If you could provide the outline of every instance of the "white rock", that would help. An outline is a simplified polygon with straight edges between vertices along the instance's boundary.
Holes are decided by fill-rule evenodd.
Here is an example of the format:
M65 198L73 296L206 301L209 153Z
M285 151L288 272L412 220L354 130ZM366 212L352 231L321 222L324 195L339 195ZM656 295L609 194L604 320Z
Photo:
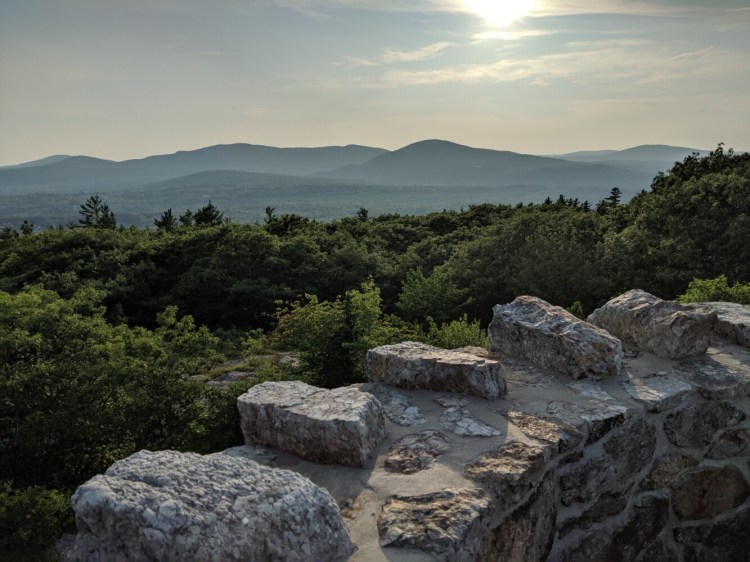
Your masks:
M466 408L450 407L441 415L439 422L440 426L444 429L453 432L458 435L463 436L492 437L502 435L502 432L472 417Z
M244 560L302 561L343 559L355 551L335 502L328 492L297 473L267 467L242 457L219 454L206 456L172 451L151 452L142 451L112 465L104 474L96 476L78 488L72 499L79 532L74 549L76 560L96 562L104 560L157 560L166 562Z
M363 466L385 433L385 419L381 403L372 395L352 387L345 387L328 390L311 386L299 381L269 382L255 386L237 399L241 420L241 428L247 445L261 444L292 453L304 459L321 464L340 464L348 466Z
M494 316L489 328L490 351L524 358L546 368L567 374L577 379L585 377L594 378L618 374L622 366L623 354L621 342L605 331L579 319L562 308L554 306L536 297L520 296L508 305L497 305L493 308Z

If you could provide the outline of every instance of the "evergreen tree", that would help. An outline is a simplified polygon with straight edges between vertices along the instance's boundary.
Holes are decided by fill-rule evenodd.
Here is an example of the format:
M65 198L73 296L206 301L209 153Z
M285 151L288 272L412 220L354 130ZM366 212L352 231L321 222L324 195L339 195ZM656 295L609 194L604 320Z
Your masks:
M209 200L208 204L194 213L194 224L197 226L216 226L221 225L224 221L224 214Z
M157 230L161 230L169 232L173 231L177 226L177 221L174 216L172 212L171 208L169 208L161 214L161 215L158 219L154 219L154 224L157 228Z
M107 204L103 202L98 195L93 195L80 205L79 212L81 216L79 220L79 225L86 228L114 229L117 225L114 213L109 208Z
M34 225L27 220L24 220L22 224L20 226L20 230L22 235L27 236L33 234L34 230Z

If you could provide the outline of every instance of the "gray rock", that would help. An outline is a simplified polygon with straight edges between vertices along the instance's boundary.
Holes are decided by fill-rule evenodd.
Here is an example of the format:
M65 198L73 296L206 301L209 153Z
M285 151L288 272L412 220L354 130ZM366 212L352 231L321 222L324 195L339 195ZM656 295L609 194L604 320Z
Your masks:
M510 561L517 562L536 562L546 560L554 540L556 513L556 495L552 478L546 478L537 488L526 503L513 512L496 528L484 537L477 561L482 562Z
M408 398L403 394L396 391L380 383L365 383L367 384L353 385L364 392L372 393L381 403L383 407L385 416L392 422L398 425L405 426L421 425L427 422L417 407L412 405Z
M705 455L712 459L725 459L733 457L750 456L750 428L743 427L731 428L723 431L718 435Z
M603 389L600 383L588 380L580 380L566 385L566 388L581 396L588 398L592 398L604 402L608 402L615 401L615 398Z
M586 441L587 445L595 442L626 422L629 416L627 408L616 404L608 404L594 400L589 400L583 405L559 401L550 402L547 407L547 413L566 421L580 429L587 429L588 433Z
M642 290L631 290L611 300L591 314L587 320L591 323L605 329L623 341L660 356L673 359L703 353L708 348L717 314L687 308L674 301L665 301Z
M673 372L697 387L700 394L705 398L711 400L717 400L750 397L750 365L734 361L730 362L723 358L723 362L719 362L714 357L702 356L701 357L683 360L673 367Z
M441 416L439 420L440 427L455 434L460 436L483 437L492 437L502 435L502 431L492 427L472 417L466 408L450 407Z
M544 474L549 454L546 447L530 445L516 441L512 441L503 445L495 451L483 454L467 466L464 472L465 476L482 484L492 495L495 499L499 509L503 510L516 507L527 493L538 484Z
M622 525L614 530L601 529L584 535L580 543L559 559L569 562L589 562L596 561L619 562L628 562L643 559L642 555L661 532L669 518L669 499L653 496L645 496Z
M664 421L664 431L671 442L675 445L682 447L703 447L711 443L716 432L737 424L745 419L746 415L729 402L707 402L699 405L690 405L669 414Z
M265 467L245 458L219 454L206 456L172 451L151 452L142 451L112 465L104 475L96 476L78 488L72 500L79 531L75 547L75 558L81 561L120 560L153 560L182 562L186 560L222 561L227 560L334 560L347 557L355 551L336 504L330 494L297 473Z
M246 445L260 444L292 453L304 459L321 464L340 464L348 466L363 466L385 433L385 420L381 404L374 396L351 387L345 387L329 390L310 386L299 381L269 382L258 385L239 397L237 402L241 420L241 427Z
M743 503L750 495L750 487L739 469L732 465L720 467L700 467L691 469L685 472L671 485L673 509L680 520L688 520L709 518L714 517Z
M433 390L467 394L489 399L495 399L505 392L505 382L502 365L498 361L461 352L442 349L418 342L405 342L398 344L381 346L368 351L366 357L366 369L371 380L400 388Z
M660 457L655 460L649 473L646 478L642 481L640 486L642 490L647 491L663 488L668 486L673 482L685 471L697 465L699 461L692 457L678 453L672 452Z
M733 511L710 520L697 523L684 525L674 531L675 541L683 546L684 560L688 562L730 561L747 562L750 549L750 501L749 499L740 507Z
M461 408L466 406L469 404L469 400L466 398L458 396L439 396L434 399L434 401L443 407L447 408L454 407Z
M667 544L663 537L650 544L636 559L636 562L679 562L679 556L672 547Z
M590 505L585 508L579 513L558 522L558 532L562 538L574 530L589 529L593 524L601 522L624 511L628 504L630 499L631 487L624 491L619 490L615 492L607 493L603 494Z
M560 478L561 501L565 505L570 505L575 502L587 503L597 499L604 494L623 490L631 487L633 475L638 473L650 463L656 448L655 428L643 419L635 419L608 436L602 443L602 450L562 471Z
M238 382L252 378L255 376L253 373L244 371L229 371L207 382L208 385L218 387L226 387L233 383Z
M412 474L431 467L437 457L449 450L449 442L445 435L435 430L426 430L419 433L407 435L395 442L391 448L384 462L384 466L389 471L406 474Z
M621 342L607 332L579 319L565 310L535 297L521 296L508 305L496 305L493 309L493 319L488 329L491 352L521 357L549 369L569 375L577 379L586 377L593 378L618 374L622 366L623 354Z
M490 498L481 490L464 489L456 491L449 490L418 496L396 496L387 500L382 507L377 523L381 546L388 547L413 548L434 554L441 560L462 561L474 559L479 549L480 541L484 533L491 506Z
M505 416L526 435L530 437L552 446L552 452L559 454L564 454L581 444L585 436L571 424L555 418L536 416L516 411L508 411Z
M724 338L730 342L746 347L750 347L750 307L736 303L724 302L704 302L687 305L689 308L701 311L713 312L718 316L714 328L715 333Z
M693 390L691 385L676 377L663 372L659 372L650 376L641 378L631 376L628 383L624 385L627 391L635 400L644 405L647 411L658 413L678 406Z

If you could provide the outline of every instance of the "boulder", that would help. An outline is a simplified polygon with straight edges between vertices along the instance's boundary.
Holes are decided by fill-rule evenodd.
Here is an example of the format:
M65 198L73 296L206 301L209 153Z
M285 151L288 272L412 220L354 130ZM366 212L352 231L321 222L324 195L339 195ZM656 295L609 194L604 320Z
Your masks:
M716 438L707 452L706 457L713 459L725 459L733 457L750 457L750 428L744 427L736 427L722 431Z
M461 436L476 437L493 437L502 435L502 431L488 425L483 422L472 417L468 409L457 407L448 407L439 419L439 424L441 428L447 431L451 431L457 435Z
M677 407L689 395L693 393L693 386L673 375L662 372L658 372L646 377L637 377L631 376L625 387L628 393L638 402L644 405L647 411L656 413Z
M490 498L482 490L464 489L459 491L449 490L417 496L396 496L386 500L379 515L377 523L381 546L388 547L414 548L437 555L440 560L454 560L458 561L473 560L477 554L491 508Z
M186 560L221 561L225 560L322 561L344 559L355 551L335 501L327 491L294 472L266 467L246 458L221 454L205 456L190 453L142 451L112 465L104 474L96 476L78 488L72 498L78 529L74 559L79 561L122 560L152 560L182 562Z
M502 365L497 361L463 352L442 349L419 342L405 342L397 344L381 346L368 351L366 357L366 368L371 381L408 389L422 389L467 394L489 399L497 399L505 390L505 382Z
M682 546L685 562L714 561L747 561L750 548L750 500L747 500L744 504L735 510L711 520L685 525L676 529L674 533L675 541Z
M712 312L716 314L717 318L714 328L714 332L718 335L733 343L746 347L750 347L750 306L735 303L725 302L706 302L687 305L690 309L706 312Z
M587 429L586 445L591 444L608 434L614 429L622 425L628 420L629 416L627 408L618 404L609 404L594 400L589 400L584 404L577 404L554 400L547 405L547 412L553 416L562 419L581 430Z
M397 425L406 426L421 425L426 422L425 418L421 415L419 408L411 404L409 400L405 395L394 390L380 383L365 383L352 386L374 395L380 402L383 408L386 418Z
M357 467L363 466L385 434L385 418L380 402L372 395L351 387L345 387L328 390L311 386L299 381L269 382L258 385L239 397L237 402L240 415L242 431L246 445L264 445L289 452L309 461L322 464L338 464Z
M685 471L696 466L699 461L692 457L674 452L662 456L656 459L653 464L649 473L642 482L640 486L642 490L647 491L663 488L668 486L680 476Z
M675 374L683 378L696 387L700 395L709 400L715 400L750 397L750 365L747 360L743 362L729 359L726 355L722 357L705 355L701 356L683 359L671 369Z
M587 320L611 333L625 342L630 343L641 349L666 358L674 359L702 353L708 348L716 319L716 313L700 311L683 306L673 301L665 301L642 290L631 290L611 300L591 314Z
M536 416L517 411L506 412L506 417L527 436L552 446L552 454L565 454L582 443L585 436L573 425L556 418Z
M554 306L536 297L520 296L508 305L496 305L493 309L493 319L489 326L490 351L524 358L548 369L567 374L577 379L586 377L593 378L618 374L622 366L623 354L621 341L605 331L579 319L562 308Z

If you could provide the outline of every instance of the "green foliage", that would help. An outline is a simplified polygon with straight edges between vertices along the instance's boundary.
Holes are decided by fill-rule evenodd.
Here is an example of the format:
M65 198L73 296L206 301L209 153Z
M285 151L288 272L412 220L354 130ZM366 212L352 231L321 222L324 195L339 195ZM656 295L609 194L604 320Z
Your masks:
M268 345L267 338L261 329L256 329L250 331L242 343L242 355L246 358L261 354Z
M435 268L429 276L425 277L421 270L415 269L409 271L403 283L401 293L396 304L396 309L403 318L410 321L424 322L429 315L438 323L444 322L455 317L457 312L466 299L469 290L459 288L452 280L450 272L443 268Z
M79 225L87 228L110 229L116 228L117 224L114 213L109 208L107 204L103 202L98 195L91 195L85 202L80 205L79 212L80 216Z
M481 347L485 349L489 347L489 342L486 330L482 329L479 320L469 321L465 313L460 319L444 323L439 328L433 319L428 317L428 328L425 337L423 338L425 342L435 346L447 349L454 349L459 347L470 346Z
M721 275L713 279L695 279L690 282L686 292L678 297L680 302L685 303L717 301L724 301L750 305L750 283L741 284L737 283L730 285L725 275Z
M580 301L577 300L566 310L571 313L578 318L585 320L586 318L583 307Z
M174 216L171 208L169 208L161 214L161 215L158 219L154 219L154 224L158 230L170 232L174 230L178 225L177 219Z
M51 553L44 553L52 538L58 537L67 532L72 532L75 528L68 491L51 490L41 486L33 486L25 488L14 488L10 482L0 482L0 553L7 553L30 550L29 559L37 560L44 559L53 559ZM4 558L0 555L0 561Z
M160 325L155 331L123 325L113 326L105 321L100 292L93 289L81 290L68 300L37 286L31 286L16 294L0 293L0 478L11 479L21 485L42 483L58 487L74 485L109 466L112 462L142 448L200 448L205 424L210 424L212 414L202 385L186 376L206 369L221 357L214 351L216 340L205 328L196 328L190 316L178 318L175 307L168 307L159 318Z

